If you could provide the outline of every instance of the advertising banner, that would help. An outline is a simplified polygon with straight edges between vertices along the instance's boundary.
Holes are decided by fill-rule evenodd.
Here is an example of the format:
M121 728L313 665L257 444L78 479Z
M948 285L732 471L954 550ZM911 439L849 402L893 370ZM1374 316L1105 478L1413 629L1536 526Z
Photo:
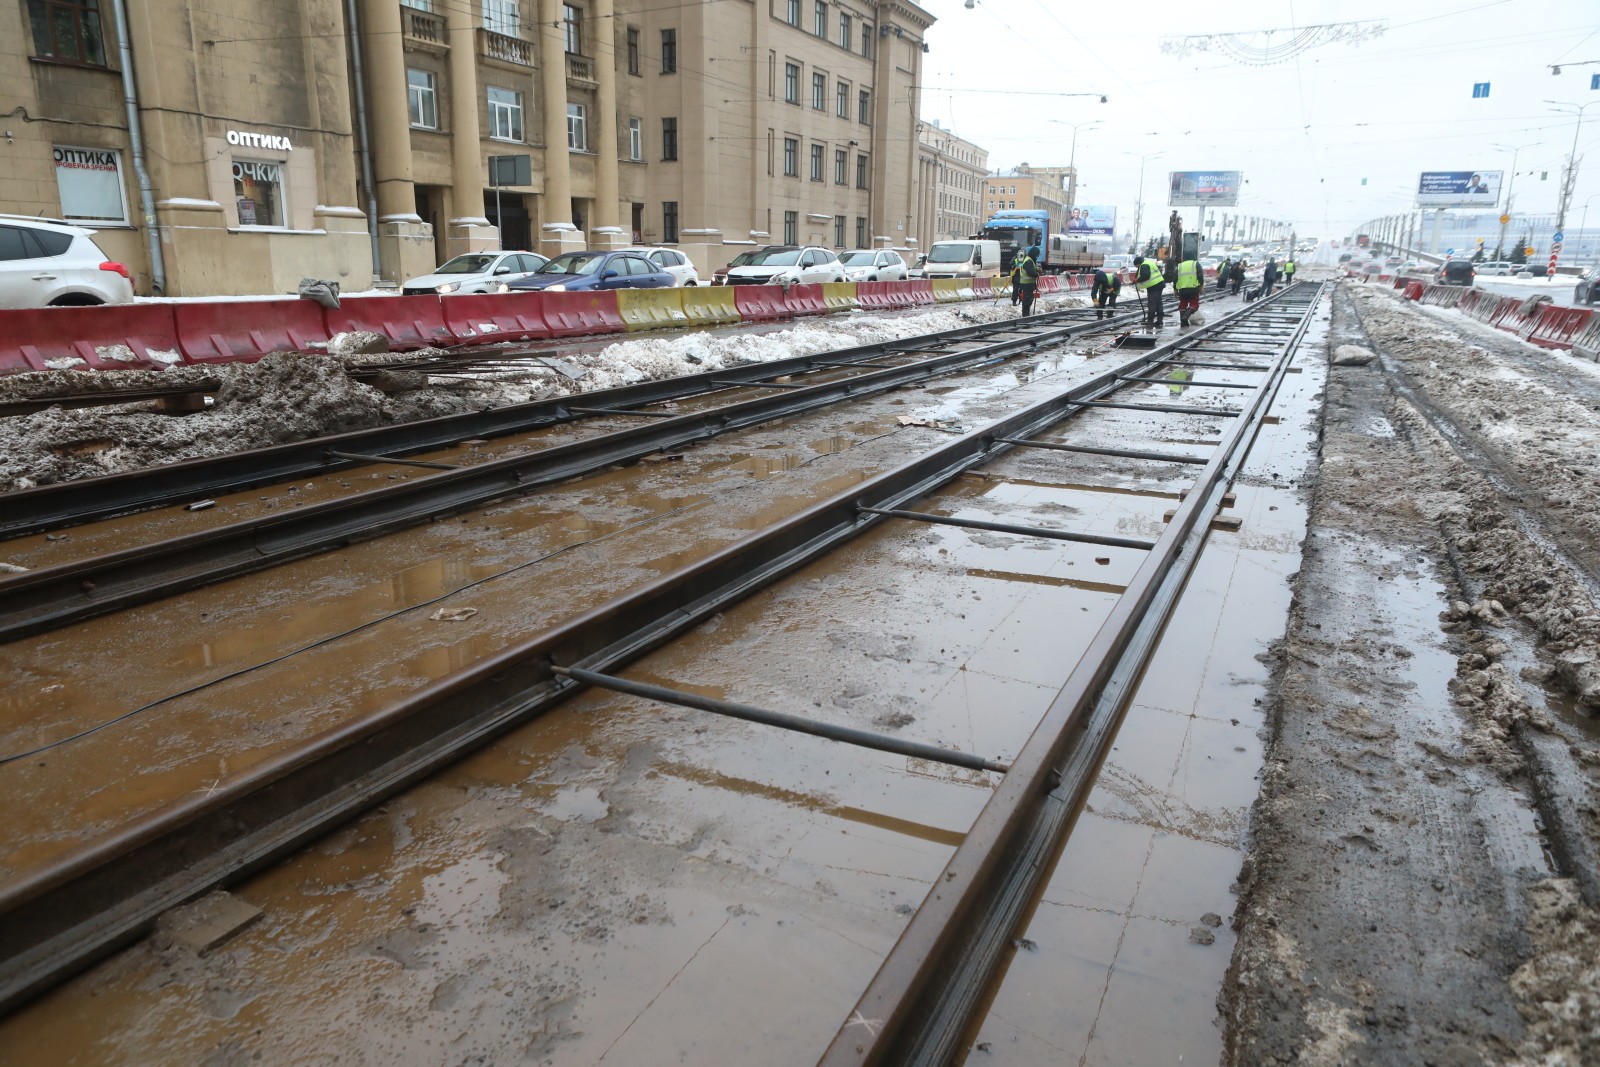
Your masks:
M1239 193L1242 182L1242 171L1205 172L1191 171L1187 172L1169 172L1169 205L1173 207L1202 206L1237 206Z
M1421 172L1415 201L1418 207L1473 207L1492 209L1498 205L1502 175L1502 171L1451 171L1447 172Z
M127 213L120 167L120 153L114 150L54 146L55 172L63 219L77 221L127 223Z
M1069 233L1085 236L1114 236L1116 223L1116 206L1091 206L1075 207L1071 209L1067 228Z

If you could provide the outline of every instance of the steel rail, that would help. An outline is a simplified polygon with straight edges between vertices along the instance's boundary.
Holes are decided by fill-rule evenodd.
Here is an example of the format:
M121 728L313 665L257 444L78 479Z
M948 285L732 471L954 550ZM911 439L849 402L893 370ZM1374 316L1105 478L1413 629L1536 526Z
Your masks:
M860 513L862 507L898 510L1012 448L1002 438L1026 439L1085 410L1078 402L1128 387L1118 379L1192 343L1201 333L1174 340L961 436L716 551L705 558L568 619L409 694L392 705L331 727L187 796L166 802L105 834L0 882L0 1012L10 1009L146 932L165 910L260 869L369 807L557 705L579 686L553 673L556 665L609 673L879 524L896 520Z
M9 641L387 533L522 492L744 428L1023 354L1099 328L1094 322L1082 322L1029 338L999 341L880 370L789 389L686 414L618 411L619 415L663 416L648 423L530 452L508 456L317 503L276 515L264 515L0 579L0 642ZM713 391L730 387L727 378L707 379ZM767 364L756 368L763 378L773 373Z
M1035 729L955 851L819 1062L822 1067L858 1067L907 1064L940 1065L956 1062L995 977L1012 951L1012 940L1049 875L1061 846L1086 798L1165 622L1198 558L1214 514L1244 459L1310 322L1321 288L1316 286L1295 332L1285 340L1261 389L1229 431ZM1303 293L1303 282L1270 299Z
M0 538L24 536L71 525L245 489L260 484L346 469L353 463L329 464L325 454L330 450L389 456L447 447L463 441L526 432L566 421L572 404L621 409L682 399L717 390L709 380L739 373L735 367L508 406L314 438L268 447L5 493L5 507L0 510ZM772 376L840 369L874 357L901 355L927 346L928 338L946 346L1001 332L1006 320L920 336L870 344L754 365L750 368ZM1083 322L1084 307L1040 315L1043 323ZM1125 326L1137 317L1133 312L1116 321Z

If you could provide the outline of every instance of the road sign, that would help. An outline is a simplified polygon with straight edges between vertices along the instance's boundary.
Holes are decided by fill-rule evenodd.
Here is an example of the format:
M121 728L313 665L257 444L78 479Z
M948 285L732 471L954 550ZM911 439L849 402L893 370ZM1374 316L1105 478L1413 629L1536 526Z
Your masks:
M1531 255L1535 254L1536 250L1534 247L1529 246L1524 248L1524 255Z
M1490 82L1484 82L1482 83L1474 83L1472 95L1473 99L1490 97Z
M1552 235L1552 241L1559 243L1564 240L1564 232L1557 232Z
M1503 225L1508 224L1510 220L1510 216L1508 214L1504 214L1499 218L1499 222Z

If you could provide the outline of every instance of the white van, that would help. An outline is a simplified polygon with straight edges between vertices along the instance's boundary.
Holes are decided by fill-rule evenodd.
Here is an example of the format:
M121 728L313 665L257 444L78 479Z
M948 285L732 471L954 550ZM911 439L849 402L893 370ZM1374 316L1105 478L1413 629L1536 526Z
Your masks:
M929 248L922 267L922 277L929 279L994 277L1000 275L1001 251L999 241L972 239L934 242Z

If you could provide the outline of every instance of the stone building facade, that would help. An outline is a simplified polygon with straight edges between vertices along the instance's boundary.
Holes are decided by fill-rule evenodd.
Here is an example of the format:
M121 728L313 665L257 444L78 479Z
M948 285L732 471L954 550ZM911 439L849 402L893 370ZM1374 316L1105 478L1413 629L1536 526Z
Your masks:
M122 0L0 0L0 93L0 212L73 219L98 230L97 242L135 271L138 291L178 295L291 291L302 275L339 279L348 291L421 274L454 253L500 247L558 251L642 242L678 245L706 272L753 244L790 240L836 247L917 247L918 88L929 14L907 0L732 0L714 4L662 5L640 0L284 0L263 7L232 0L154 0L123 13Z
M1046 210L1050 214L1050 233L1065 232L1075 194L1075 175L1070 167L1038 167L1022 164L1012 170L987 176L983 182L982 205L985 212L1010 209Z
M937 241L970 237L978 231L985 218L982 199L983 182L987 172L988 151L946 130L935 123L921 123L918 130L919 150L916 188L918 225L917 232L924 237L924 245Z

